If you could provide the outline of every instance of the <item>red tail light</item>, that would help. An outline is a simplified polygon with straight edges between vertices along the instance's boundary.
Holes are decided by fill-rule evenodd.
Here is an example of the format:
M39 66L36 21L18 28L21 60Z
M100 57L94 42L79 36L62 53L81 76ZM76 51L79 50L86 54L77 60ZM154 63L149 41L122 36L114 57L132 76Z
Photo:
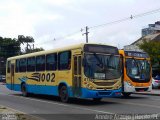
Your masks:
M117 95L121 95L121 93L119 92L114 93Z
M159 83L160 81L160 80L155 80L156 83Z

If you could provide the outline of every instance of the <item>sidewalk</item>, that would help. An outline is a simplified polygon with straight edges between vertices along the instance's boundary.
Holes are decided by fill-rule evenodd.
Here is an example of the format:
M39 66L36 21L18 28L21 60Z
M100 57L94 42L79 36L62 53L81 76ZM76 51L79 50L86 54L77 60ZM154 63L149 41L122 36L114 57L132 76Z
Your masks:
M31 115L28 115L22 112L15 110L11 108L10 108L0 105L0 120L43 120L39 118Z
M160 89L152 89L152 91L150 92L137 92L133 94L138 94L149 95L160 96Z
M1 82L0 81L0 85L5 85L7 83Z

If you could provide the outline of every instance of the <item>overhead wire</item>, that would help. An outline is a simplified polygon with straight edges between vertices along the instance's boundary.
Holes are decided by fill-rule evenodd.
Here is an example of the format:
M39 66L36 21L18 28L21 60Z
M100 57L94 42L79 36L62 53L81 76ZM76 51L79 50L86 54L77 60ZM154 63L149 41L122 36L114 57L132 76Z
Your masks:
M79 30L76 31L63 36L57 37L59 38L53 38L55 39L45 41L40 43L35 44L35 45L46 44L48 42L59 40L72 36L80 32L82 30L77 31Z
M132 15L129 17L124 18L117 20L105 23L97 25L96 25L88 28L93 29L100 27L104 27L104 26L113 24L120 23L125 21L134 19L140 17L141 17L152 14L159 12L160 12L160 8L159 8L157 9L156 9L146 12L134 15Z
M137 18L145 16L159 12L160 12L160 8L158 8L147 12L139 13L141 14L132 15L128 17L127 17L117 20L109 22L108 22L101 24L89 27L89 29L95 29L109 25L115 24L123 22ZM48 40L41 43L35 44L37 45L46 44L48 42L55 40L59 40L64 39L68 37L72 36L78 33L83 31L83 29L79 30L78 30L74 32L57 38L55 38L52 40Z

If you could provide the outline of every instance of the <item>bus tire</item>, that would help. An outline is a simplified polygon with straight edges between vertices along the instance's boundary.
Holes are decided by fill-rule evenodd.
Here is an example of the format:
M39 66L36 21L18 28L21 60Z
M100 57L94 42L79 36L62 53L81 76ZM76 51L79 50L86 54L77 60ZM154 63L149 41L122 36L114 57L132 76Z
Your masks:
M103 99L101 98L93 98L93 101L95 102L99 102Z
M59 96L61 101L65 103L69 102L69 97L67 87L63 85L63 86L60 87L59 92Z
M132 93L122 92L123 96L125 97L129 97L131 94Z
M24 83L22 83L21 88L22 96L27 97L28 95L26 87L26 84Z

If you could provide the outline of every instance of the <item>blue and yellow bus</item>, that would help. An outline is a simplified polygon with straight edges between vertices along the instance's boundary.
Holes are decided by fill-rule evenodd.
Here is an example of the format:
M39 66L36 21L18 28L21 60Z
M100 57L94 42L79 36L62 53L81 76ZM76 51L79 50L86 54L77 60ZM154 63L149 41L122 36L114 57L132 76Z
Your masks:
M121 96L121 77L120 58L119 53L117 47L107 45L95 44L80 44L65 48L53 50L43 51L28 54L12 57L7 59L6 72L6 86L11 90L17 91L21 91L23 96L29 95L29 93L38 94L42 94L58 96L60 97L61 101L66 102L68 101L70 97L81 98L91 98L96 101L100 101L102 98L106 97Z

